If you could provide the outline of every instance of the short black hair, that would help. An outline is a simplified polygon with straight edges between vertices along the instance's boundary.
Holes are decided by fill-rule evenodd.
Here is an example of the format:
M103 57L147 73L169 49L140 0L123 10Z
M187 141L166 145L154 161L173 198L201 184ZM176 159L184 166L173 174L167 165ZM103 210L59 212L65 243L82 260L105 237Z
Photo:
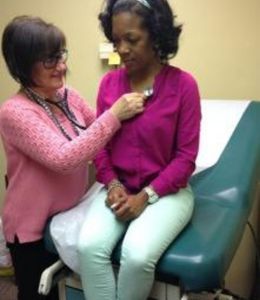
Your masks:
M66 38L62 31L54 25L46 22L39 17L27 16L17 16L5 27L2 38L2 52L9 71L12 77L23 86L36 86L31 75L33 66L36 62L57 52L66 46Z
M99 18L101 27L107 39L111 42L113 42L112 31L112 16L122 12L128 12L133 13L141 17L143 21L143 25L148 31L155 50L162 61L167 61L168 59L173 57L177 54L179 45L179 37L182 30L182 25L177 25L175 20L176 18L167 0L146 0L150 8L136 0L105 0L103 10L98 17Z

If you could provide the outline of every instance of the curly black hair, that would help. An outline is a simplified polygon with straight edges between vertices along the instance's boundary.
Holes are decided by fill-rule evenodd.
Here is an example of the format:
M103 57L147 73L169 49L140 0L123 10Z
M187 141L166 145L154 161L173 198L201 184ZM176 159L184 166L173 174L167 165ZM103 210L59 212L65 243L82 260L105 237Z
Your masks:
M104 0L104 10L98 15L101 27L107 39L111 42L113 42L112 31L112 16L122 12L130 12L142 17L143 25L148 31L156 52L162 61L166 61L176 55L179 47L179 37L182 30L182 25L177 25L175 19L176 18L167 0L146 0L148 7L140 2L142 1L134 0Z

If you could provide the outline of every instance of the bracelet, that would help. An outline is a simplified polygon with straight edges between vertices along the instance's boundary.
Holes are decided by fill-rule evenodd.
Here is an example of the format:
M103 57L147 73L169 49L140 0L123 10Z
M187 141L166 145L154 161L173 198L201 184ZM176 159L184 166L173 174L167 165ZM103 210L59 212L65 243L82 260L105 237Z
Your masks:
M108 193L113 189L117 187L119 187L124 188L123 184L119 181L117 180L115 180L109 184L108 187Z

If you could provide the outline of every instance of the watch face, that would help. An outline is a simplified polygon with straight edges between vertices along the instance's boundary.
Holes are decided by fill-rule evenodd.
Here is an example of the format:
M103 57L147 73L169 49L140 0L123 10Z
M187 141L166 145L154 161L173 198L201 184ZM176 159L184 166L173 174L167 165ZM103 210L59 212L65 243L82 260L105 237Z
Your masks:
M154 196L150 197L149 196L148 203L152 204L156 202L158 200L157 197L152 197Z
M148 203L152 204L156 202L159 198L157 194L149 187L148 187L144 188L144 189L147 194L149 198L148 199Z
M159 197L155 194L155 195L149 197L148 202L148 203L152 204L158 201Z

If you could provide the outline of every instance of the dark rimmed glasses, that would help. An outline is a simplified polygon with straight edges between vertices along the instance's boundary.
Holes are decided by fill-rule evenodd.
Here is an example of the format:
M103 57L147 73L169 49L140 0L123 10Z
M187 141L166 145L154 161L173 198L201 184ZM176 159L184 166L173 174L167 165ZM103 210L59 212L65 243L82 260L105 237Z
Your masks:
M51 55L41 60L43 64L43 66L47 69L51 69L55 67L56 67L57 64L61 62L61 63L65 63L67 61L68 55L68 51L67 49L63 49L53 55Z

